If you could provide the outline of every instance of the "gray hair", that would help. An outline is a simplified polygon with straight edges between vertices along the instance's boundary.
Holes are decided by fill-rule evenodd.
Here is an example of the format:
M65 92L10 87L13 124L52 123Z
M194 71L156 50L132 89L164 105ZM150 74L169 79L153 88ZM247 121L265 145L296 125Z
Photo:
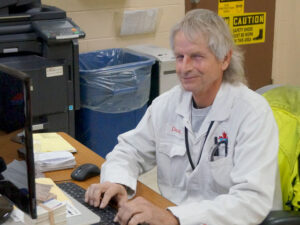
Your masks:
M232 55L230 63L228 67L224 72L223 79L224 82L228 82L233 84L238 82L247 83L244 73L244 68L243 64L244 58L243 53L241 50L234 42L228 26L224 20L219 16L215 13L209 10L203 9L196 9L188 12L185 16L180 22L175 25L171 31L170 37L170 41L172 49L174 50L174 39L176 35L179 31L182 31L187 39L192 42L196 41L199 34L204 36L207 40L208 46L218 60L223 60L229 51L232 50Z

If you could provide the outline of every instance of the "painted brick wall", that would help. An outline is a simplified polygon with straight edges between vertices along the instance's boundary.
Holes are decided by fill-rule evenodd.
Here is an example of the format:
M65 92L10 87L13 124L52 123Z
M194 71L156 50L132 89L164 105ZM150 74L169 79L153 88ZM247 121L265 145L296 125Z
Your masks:
M42 3L48 5L56 6L66 11L68 16L72 18L86 33L85 39L80 40L80 52L84 52L117 47L123 47L135 44L151 44L163 47L169 47L169 32L174 23L179 20L184 16L184 0L99 0L42 0ZM155 33L126 36L120 36L117 27L119 23L116 15L120 15L126 10L133 10L147 9L151 8L159 8L159 17Z
M169 47L169 31L173 24L184 16L184 0L88 0L42 0L43 4L54 5L67 11L68 16L72 18L87 34L86 38L80 41L80 52L84 52L115 47L123 47L134 44L145 44L145 43L157 45L163 47ZM300 27L299 23L300 19L300 4L300 0L276 0L275 29L273 59L272 77L275 84L285 84L300 85L300 68L299 64L300 54ZM116 20L116 14L121 13L125 10L147 9L150 8L159 8L161 14L156 31L150 34L129 36L125 37L119 36L116 27L118 23Z

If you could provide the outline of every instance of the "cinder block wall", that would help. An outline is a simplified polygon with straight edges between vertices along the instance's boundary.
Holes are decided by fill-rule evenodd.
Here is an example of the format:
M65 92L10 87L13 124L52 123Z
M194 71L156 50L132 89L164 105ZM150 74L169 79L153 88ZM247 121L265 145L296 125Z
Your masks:
M42 3L48 5L56 6L66 11L68 16L72 18L86 33L85 39L80 40L80 52L84 52L103 49L123 47L136 44L151 44L163 47L169 47L169 32L174 23L183 17L185 8L183 0L100 0L42 0ZM117 18L118 18L117 14L121 15L126 10L142 10L149 9L152 8L159 8L159 16L156 30L153 33L127 36L120 36L117 29L118 23Z
M273 82L276 84L287 84L300 86L300 64L299 66L300 58L300 27L299 23L300 19L300 0L276 0L275 25L275 29L273 55L273 67L272 72Z
M134 44L145 44L145 43L157 45L163 47L169 47L169 31L174 23L184 16L185 6L183 0L89 0L42 0L43 4L53 5L58 7L67 11L67 15L73 19L87 34L86 38L80 41L80 52L84 52L115 47L123 47ZM299 64L300 54L300 28L299 24L300 18L300 0L276 0L275 28L272 75L274 84L288 84L300 86L300 68ZM115 17L116 13L121 13L125 10L147 9L150 8L159 8L161 17L159 19L157 28L155 32L150 34L128 36L126 37L119 36L116 28L117 22Z

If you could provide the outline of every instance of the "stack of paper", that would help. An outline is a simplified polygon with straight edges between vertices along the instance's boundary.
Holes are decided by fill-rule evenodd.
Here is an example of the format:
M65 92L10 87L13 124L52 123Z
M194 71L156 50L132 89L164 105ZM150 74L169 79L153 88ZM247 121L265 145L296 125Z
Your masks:
M81 213L72 203L72 202L64 192L54 183L52 179L48 178L37 178L35 181L36 185L37 209L38 218L34 220L22 211L15 206L11 216L16 223L36 224L41 225L45 224L49 225L56 224L67 224L66 220L71 217L80 215ZM43 202L44 195L50 197L48 196L53 196L54 198L48 200ZM41 202L43 204L41 207Z
M48 194L49 195L49 194L55 196L58 201L65 202L66 204L66 208L67 218L69 217L76 216L81 214L79 210L73 205L71 201L61 189L54 183L52 179L48 178L37 178L36 181L36 185L46 185L51 187L51 188ZM38 186L36 190L38 193ZM47 195L47 194L43 194L43 195ZM45 190L46 189L42 190L45 191ZM38 194L37 197L38 199Z
M57 197L57 196L49 191L52 189L52 185L48 184L44 184L38 183L36 182L35 186L36 190L36 198L37 202L44 202L52 199L56 199Z
M54 182L51 178L36 178L35 181L36 184L43 185L47 185L51 186L50 193L56 196L56 199L63 202L63 201L70 202L69 198L67 198L67 197L64 193Z
M39 153L35 153L34 157L36 169L42 172L57 170L65 169L70 168L74 168L76 164L75 158L72 153L68 152L60 151L58 152L53 152Z
M51 224L60 225L67 224L66 213L66 204L65 202L61 202L55 199L51 199L51 200L45 202L37 206L37 219L33 219L27 215L24 216L24 223L26 224L47 225Z
M63 138L59 135L60 134L49 132L51 133L34 133L33 136L33 142L34 152L39 153L52 152L63 151L76 152L76 149L71 145Z

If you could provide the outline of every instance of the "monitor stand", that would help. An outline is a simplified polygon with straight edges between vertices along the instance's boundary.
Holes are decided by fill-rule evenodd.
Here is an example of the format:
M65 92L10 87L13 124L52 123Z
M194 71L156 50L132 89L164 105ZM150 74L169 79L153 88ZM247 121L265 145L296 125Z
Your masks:
M0 196L0 224L2 224L9 218L11 213L13 209L13 205L8 199L1 195Z

